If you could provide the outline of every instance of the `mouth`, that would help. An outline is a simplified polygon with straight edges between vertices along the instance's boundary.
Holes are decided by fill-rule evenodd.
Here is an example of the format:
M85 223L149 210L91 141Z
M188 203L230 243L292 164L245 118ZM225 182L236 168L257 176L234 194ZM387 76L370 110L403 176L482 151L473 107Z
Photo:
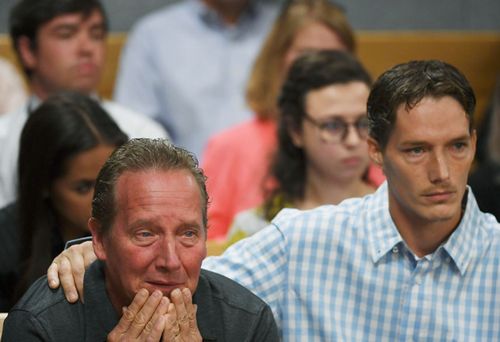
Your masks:
M424 194L424 197L434 203L442 203L450 201L454 196L455 195L455 191L434 191L436 192L432 192Z
M93 74L95 73L97 68L95 64L93 63L80 63L82 64L78 64L77 69L79 74L84 75L88 75Z
M342 162L345 166L349 166L353 167L358 166L361 162L361 158L357 157L348 157L350 158L346 158L342 159Z
M183 284L185 283L175 282L154 281L146 281L146 284L153 288L153 289L158 290L165 294L170 294L174 289L178 288L182 288L187 287Z

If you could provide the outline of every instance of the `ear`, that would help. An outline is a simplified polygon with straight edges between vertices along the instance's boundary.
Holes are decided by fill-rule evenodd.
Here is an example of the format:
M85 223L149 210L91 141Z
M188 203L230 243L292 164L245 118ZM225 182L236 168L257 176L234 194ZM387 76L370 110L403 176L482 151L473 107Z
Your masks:
M91 217L88 222L88 226L90 231L92 235L92 240L95 254L99 260L106 260L106 255L103 238L103 235L100 222L96 219L93 217Z
M288 134L289 134L293 144L297 147L300 148L302 148L304 143L303 142L303 137L302 130L300 130L294 127L290 124L288 126Z
M377 141L371 137L368 137L367 141L368 145L368 149L369 155L373 163L377 165L382 168L383 166L383 157L382 152L379 145Z
M19 38L18 43L18 48L21 61L24 67L28 69L34 69L36 66L37 62L37 58L35 52L34 50L33 52L32 44L29 38L25 36L23 36Z

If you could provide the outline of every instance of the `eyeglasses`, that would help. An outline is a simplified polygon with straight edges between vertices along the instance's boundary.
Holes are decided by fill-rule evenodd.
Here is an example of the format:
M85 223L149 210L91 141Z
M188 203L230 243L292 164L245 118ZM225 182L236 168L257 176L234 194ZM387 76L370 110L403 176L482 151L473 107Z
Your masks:
M368 118L364 116L360 118L353 123L347 123L344 119L340 118L334 118L324 122L320 122L310 116L306 112L305 119L318 128L320 132L320 137L325 141L331 143L336 143L343 142L347 136L349 127L354 126L358 135L362 139L366 139L369 134L369 123Z

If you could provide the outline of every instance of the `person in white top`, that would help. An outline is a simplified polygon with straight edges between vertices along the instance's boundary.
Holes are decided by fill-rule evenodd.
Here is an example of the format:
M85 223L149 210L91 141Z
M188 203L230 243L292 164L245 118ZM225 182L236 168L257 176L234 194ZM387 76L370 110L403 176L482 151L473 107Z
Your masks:
M105 52L105 41L107 34L108 23L103 7L99 0L22 0L12 8L9 19L10 33L16 53L27 77L31 93L30 99L20 108L0 117L0 208L14 200L16 195L16 173L20 134L30 112L50 95L61 90L72 90L95 96L97 87L104 70ZM134 112L110 101L101 101L103 106L120 127L129 137L168 138L168 134L161 125L143 115Z
M0 115L9 112L22 104L26 99L27 95L23 83L23 81L13 65L3 58L0 58Z

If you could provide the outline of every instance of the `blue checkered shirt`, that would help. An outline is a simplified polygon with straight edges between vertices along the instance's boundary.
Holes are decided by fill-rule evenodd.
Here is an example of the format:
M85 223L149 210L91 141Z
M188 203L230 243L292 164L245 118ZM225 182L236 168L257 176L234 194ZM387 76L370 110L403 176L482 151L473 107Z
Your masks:
M232 278L247 287L270 304L285 341L500 341L500 225L492 215L481 213L469 188L466 207L460 224L448 240L431 255L418 260L406 246L389 214L387 184L383 184L375 194L359 199L350 199L337 206L325 206L309 211L285 210L266 229L232 246L220 257L207 258L203 266Z

